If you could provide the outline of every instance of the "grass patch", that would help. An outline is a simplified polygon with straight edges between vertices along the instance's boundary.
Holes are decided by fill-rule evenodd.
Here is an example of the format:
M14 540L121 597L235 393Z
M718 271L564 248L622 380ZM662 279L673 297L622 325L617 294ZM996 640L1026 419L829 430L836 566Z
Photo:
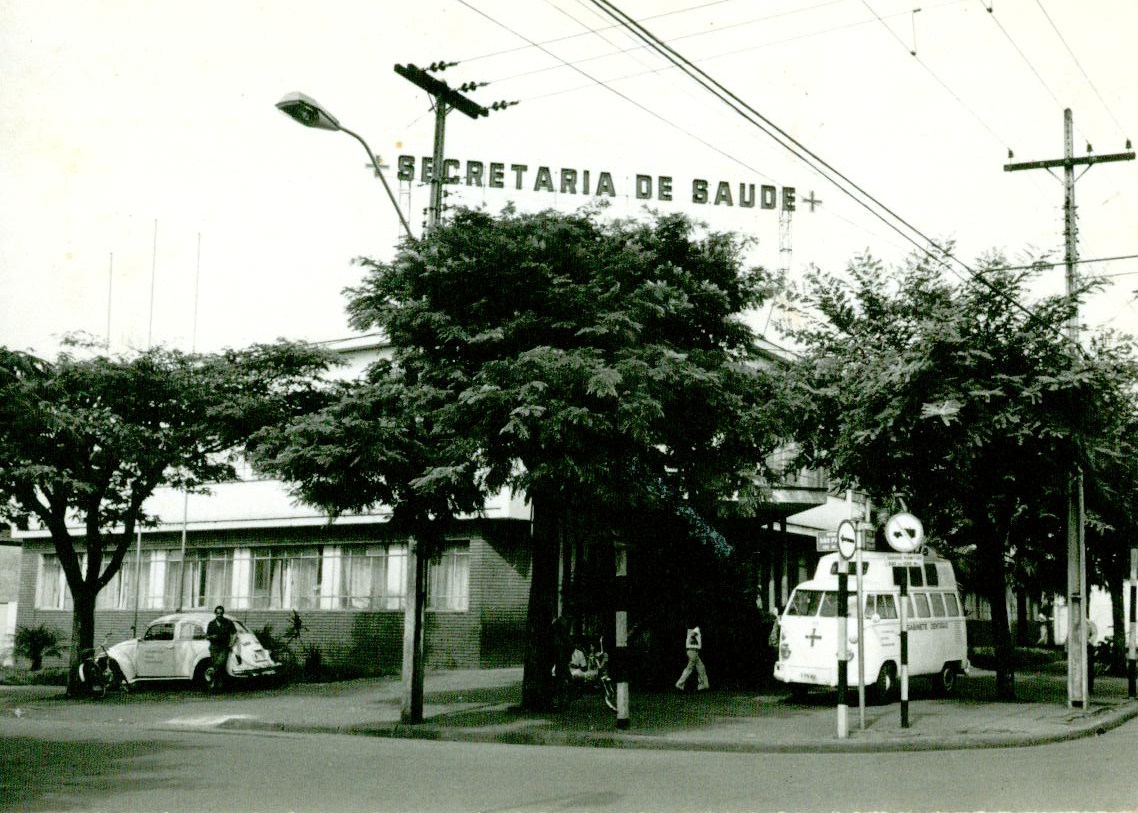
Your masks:
M1017 671L1022 670L1041 669L1054 663L1065 659L1065 655L1062 649L1056 649L1032 647L1022 647L1014 650L1013 657L1013 669ZM973 648L969 656L971 664L980 669L995 670L994 646L978 646Z
M64 667L45 668L35 671L20 668L8 667L0 667L0 685L34 685L67 686L68 669Z

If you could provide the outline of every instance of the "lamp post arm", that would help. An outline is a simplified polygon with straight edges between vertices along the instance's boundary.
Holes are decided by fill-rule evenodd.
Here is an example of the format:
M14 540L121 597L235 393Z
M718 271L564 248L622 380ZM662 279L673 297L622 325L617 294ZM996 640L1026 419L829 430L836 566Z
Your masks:
M341 125L339 129L359 141L366 151L378 176L383 184L384 188L396 211L402 225L409 239L414 242L415 238L405 217L402 212L394 195L374 154L364 139L359 135L353 131Z

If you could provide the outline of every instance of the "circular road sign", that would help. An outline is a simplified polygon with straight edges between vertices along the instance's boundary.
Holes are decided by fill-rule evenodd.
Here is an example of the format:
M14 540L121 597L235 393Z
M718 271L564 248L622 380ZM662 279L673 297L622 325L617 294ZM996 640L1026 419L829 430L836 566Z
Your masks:
M911 514L902 512L892 515L886 522L884 530L886 541L893 550L902 553L908 553L916 551L924 544L925 538L923 526L919 519Z
M857 547L857 536L854 524L848 520L844 520L838 525L837 532L837 546L840 556L845 560L851 559L855 554Z

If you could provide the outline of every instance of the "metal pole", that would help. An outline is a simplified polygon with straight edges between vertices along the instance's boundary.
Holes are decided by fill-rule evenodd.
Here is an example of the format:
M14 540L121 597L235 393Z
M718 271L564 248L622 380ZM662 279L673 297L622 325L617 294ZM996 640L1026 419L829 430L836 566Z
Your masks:
M858 544L855 561L856 572L857 618L858 699L859 709L859 728L864 731L866 727L865 661L864 632L864 605L863 564L863 547L865 536L868 531L858 533Z
M899 610L901 662L900 671L900 686L901 728L909 728L908 667L908 632L907 628L908 582L908 567L904 567L900 587L900 606Z
M414 237L407 221L383 173L379 163L375 155L364 139L358 134L347 128L340 126L340 130L356 139L365 149L372 163L374 170L381 181L389 198L394 206L407 237L413 241Z
M1130 557L1129 620L1128 663L1128 697L1132 700L1136 698L1136 677L1138 677L1138 654L1135 649L1138 645L1138 548L1131 548Z
M838 635L837 658L837 737L843 739L848 737L848 708L847 704L848 682L848 568L848 560L841 558L838 563L840 569L838 575Z
M628 625L627 602L628 595L627 574L627 546L619 541L614 544L615 583L614 591L617 602L615 610L615 634L613 658L613 678L616 683L616 697L617 709L616 728L627 729L630 725L630 696L628 676Z

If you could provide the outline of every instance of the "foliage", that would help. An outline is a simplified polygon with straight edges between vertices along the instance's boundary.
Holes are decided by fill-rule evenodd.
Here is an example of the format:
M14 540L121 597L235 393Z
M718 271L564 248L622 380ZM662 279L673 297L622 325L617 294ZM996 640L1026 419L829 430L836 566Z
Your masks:
M325 398L318 377L333 361L326 352L303 345L284 342L213 354L189 354L161 348L116 356L100 355L97 347L77 345L52 362L0 347L0 514L21 525L33 519L50 533L74 602L71 661L74 667L78 651L92 646L95 596L118 572L137 527L158 521L141 510L145 501L160 485L205 492L209 483L235 479L238 454L257 430L315 408Z
M947 257L915 254L903 268L887 269L869 255L853 259L845 277L810 274L804 299L822 318L796 334L807 349L791 380L801 400L798 416L804 464L827 468L839 482L859 485L888 510L900 494L923 520L938 544L949 552L974 550L969 587L986 595L992 607L1001 697L1014 696L1014 677L1004 600L1009 559L1029 577L1032 567L1044 567L1064 538L1066 478L1076 465L1093 472L1099 447L1124 440L1109 430L1123 410L1133 411L1132 400L1122 397L1133 376L1130 347L1094 345L1086 352L1073 347L1063 330L1083 291L1071 300L1054 296L1027 303L1035 269L1011 269L998 254L980 260L977 274L957 285L946 280Z
M356 329L382 331L392 343L393 357L374 365L364 381L343 385L334 404L280 431L261 434L256 465L295 483L297 496L333 511L384 504L422 535L437 538L449 517L481 507L486 496L506 487L527 494L536 518L524 703L535 703L534 682L549 674L551 659L540 642L552 618L555 530L573 513L602 512L634 524L639 511L690 510L693 528L718 511L720 495L738 495L742 508L761 494L766 481L759 467L781 438L781 416L772 382L754 356L753 337L742 316L759 305L775 281L762 270L742 268L743 242L730 235L702 232L683 216L654 216L649 222L602 222L597 212L519 214L508 208L499 216L462 209L418 243L404 243L392 262L362 260L368 275L350 294L349 313Z
M14 653L30 660L30 671L37 671L41 669L43 658L47 656L57 656L61 654L59 647L61 636L57 629L42 624L35 626L18 626L14 638Z
M56 667L42 668L36 671L14 667L0 667L0 685L13 686L64 686L68 683L69 671L66 667Z

